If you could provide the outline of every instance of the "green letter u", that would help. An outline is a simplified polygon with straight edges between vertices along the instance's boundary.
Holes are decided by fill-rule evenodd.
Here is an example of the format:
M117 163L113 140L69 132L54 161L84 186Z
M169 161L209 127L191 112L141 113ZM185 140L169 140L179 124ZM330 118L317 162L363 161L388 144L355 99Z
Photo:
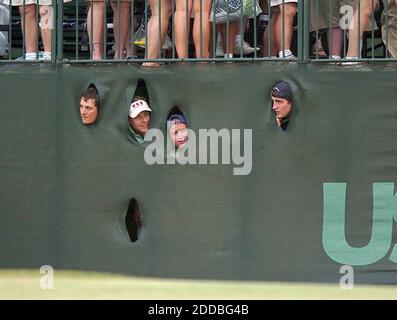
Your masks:
M352 247L347 243L345 233L345 213L346 183L324 183L323 188L324 206L323 235L322 240L325 251L329 257L342 264L355 265L365 265L377 262L385 256L389 250L391 245L393 220L397 218L397 198L394 193L394 183L373 183L373 222L371 238L367 246L359 248ZM394 249L390 259L395 262L396 255Z

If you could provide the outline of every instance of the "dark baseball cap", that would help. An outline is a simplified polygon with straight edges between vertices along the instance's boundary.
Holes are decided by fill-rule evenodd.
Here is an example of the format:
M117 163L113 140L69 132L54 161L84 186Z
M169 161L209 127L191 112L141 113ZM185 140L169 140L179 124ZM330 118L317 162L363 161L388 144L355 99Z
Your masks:
M170 116L167 121L167 129L169 129L172 125L180 123L183 124L187 124L187 122L183 114L174 114Z
M292 100L292 89L290 85L285 81L280 81L276 83L272 89L271 96L276 98L280 98L290 100Z

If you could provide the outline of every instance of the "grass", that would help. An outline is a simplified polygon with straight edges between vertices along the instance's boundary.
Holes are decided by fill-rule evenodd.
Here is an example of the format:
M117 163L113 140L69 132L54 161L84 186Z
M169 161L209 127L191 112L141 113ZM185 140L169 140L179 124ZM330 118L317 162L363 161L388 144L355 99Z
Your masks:
M397 286L356 286L352 289L342 289L336 284L279 283L267 282L217 281L177 280L130 277L119 275L90 272L64 271L54 271L54 290L44 290L40 288L40 280L41 274L36 270L14 270L2 269L0 273L0 299L138 299L153 300L172 299L183 300L187 299L192 300L206 299L210 300L225 299L308 299L346 299L350 300L357 299L397 299Z

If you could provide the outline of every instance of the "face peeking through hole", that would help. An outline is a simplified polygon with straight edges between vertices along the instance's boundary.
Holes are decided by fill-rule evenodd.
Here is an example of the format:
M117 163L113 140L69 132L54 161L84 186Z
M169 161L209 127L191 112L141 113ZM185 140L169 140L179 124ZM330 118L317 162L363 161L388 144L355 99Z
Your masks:
M87 99L81 98L80 103L80 113L82 122L84 125L88 125L93 124L96 122L98 114L98 108L96 104L96 100L94 99Z
M146 134L150 127L150 112L148 111L142 111L134 118L129 117L128 119L130 125L136 133L142 136L142 137Z
M287 118L291 112L292 107L292 103L291 101L287 99L274 97L272 95L272 109L275 115L277 124L280 126L283 119Z
M188 134L187 125L184 123L174 123L169 129L169 134L171 142L178 148L183 148L186 144L188 140Z

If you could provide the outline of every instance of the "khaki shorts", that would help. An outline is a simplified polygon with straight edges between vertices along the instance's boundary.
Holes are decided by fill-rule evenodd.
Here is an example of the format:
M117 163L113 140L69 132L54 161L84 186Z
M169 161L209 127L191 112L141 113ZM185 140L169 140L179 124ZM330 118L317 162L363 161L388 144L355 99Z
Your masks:
M273 7L278 6L283 4L283 0L271 0L271 7ZM284 3L296 3L299 1L297 0L284 0Z
M397 23L397 5L391 0L388 1L384 0L384 6L385 8L382 14L382 36L384 44L388 44L388 49L390 53L393 58L397 58L397 27L396 29Z
M349 5L351 4L346 0L336 0L326 1L310 0L310 32L318 30L340 27L340 23L343 16L340 12L341 8L344 4Z

